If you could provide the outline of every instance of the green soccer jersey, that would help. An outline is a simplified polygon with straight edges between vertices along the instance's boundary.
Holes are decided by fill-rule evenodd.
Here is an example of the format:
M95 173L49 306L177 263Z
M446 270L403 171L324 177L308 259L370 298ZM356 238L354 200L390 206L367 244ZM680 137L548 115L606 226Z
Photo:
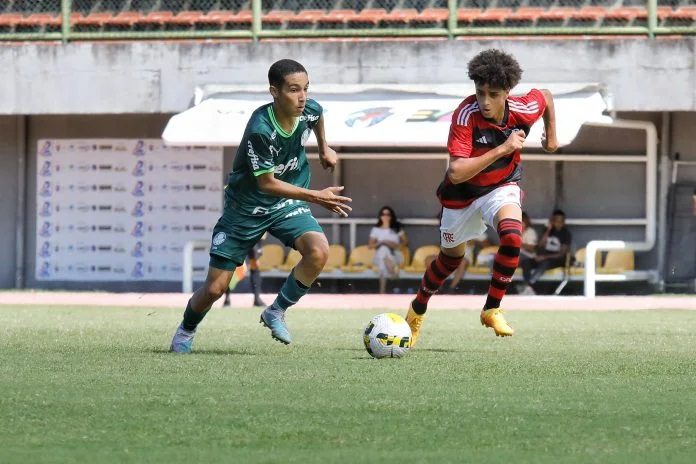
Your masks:
M283 181L302 188L308 188L310 184L310 169L305 150L305 144L322 113L322 107L314 100L308 98L303 114L296 119L295 127L289 133L282 129L276 120L271 102L255 110L248 123L234 159L233 168L228 177L225 193L225 206L243 214L255 215L265 215L281 209L289 203L287 199L266 194L259 189L256 177L263 174L273 172L275 177Z

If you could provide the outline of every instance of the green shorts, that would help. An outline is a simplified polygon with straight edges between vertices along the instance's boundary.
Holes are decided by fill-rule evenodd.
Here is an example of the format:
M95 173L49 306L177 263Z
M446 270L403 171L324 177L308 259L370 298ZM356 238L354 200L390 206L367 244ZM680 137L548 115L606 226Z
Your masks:
M248 253L267 231L272 235L282 241L286 246L293 247L296 240L307 232L316 232L323 233L323 230L314 217L306 204L299 204L290 206L269 214L261 216L254 216L242 214L230 209L226 209L214 228L210 253L210 267L226 270L233 270L243 263Z

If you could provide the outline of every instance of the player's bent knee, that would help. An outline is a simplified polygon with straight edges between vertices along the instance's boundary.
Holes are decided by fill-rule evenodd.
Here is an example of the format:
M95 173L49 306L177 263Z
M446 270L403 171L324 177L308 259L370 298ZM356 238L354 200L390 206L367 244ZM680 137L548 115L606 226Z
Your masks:
M206 285L206 291L211 299L216 300L222 297L225 293L226 289L226 285L221 284L216 282Z
M505 246L517 248L520 248L522 243L522 239L521 235L514 233L504 233L506 234L501 234L500 238L500 242L501 246Z
M323 244L316 244L309 247L305 252L303 258L307 261L314 267L321 268L325 265L328 259L329 250L328 247Z

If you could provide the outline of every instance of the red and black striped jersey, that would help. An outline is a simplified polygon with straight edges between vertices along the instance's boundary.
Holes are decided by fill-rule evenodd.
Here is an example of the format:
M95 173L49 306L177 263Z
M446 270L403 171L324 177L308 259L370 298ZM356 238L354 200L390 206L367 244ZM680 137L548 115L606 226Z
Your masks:
M500 125L485 119L480 111L475 95L471 95L464 100L453 114L448 141L448 149L450 157L478 157L503 144L514 130L523 130L527 136L531 127L544 113L546 106L545 96L538 89L532 89L527 95L517 97L509 96L506 102L504 116ZM521 179L520 151L519 150L497 160L475 176L465 182L458 184L451 183L447 175L438 188L437 194L443 206L450 209L460 209L468 206L476 199L487 194L502 185L517 182Z

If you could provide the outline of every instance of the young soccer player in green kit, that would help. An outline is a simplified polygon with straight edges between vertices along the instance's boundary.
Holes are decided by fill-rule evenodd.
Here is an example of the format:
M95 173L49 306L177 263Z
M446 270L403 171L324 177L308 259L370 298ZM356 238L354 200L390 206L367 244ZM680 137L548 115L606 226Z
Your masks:
M223 213L213 231L209 268L205 284L194 293L187 305L182 321L172 340L170 350L179 353L190 353L197 326L214 303L224 294L236 267L242 264L249 251L266 231L300 252L302 258L282 286L274 302L261 313L260 322L270 330L273 338L288 345L292 340L285 321L285 311L304 296L325 265L330 247L322 229L311 213L307 203L315 203L345 218L350 210L350 198L340 195L343 187L334 186L321 190L310 190L310 169L305 150L305 142L313 131L317 139L321 164L324 169L333 169L337 162L337 153L327 145L325 138L322 108L316 101L307 98L309 82L305 68L296 61L285 59L275 63L270 67L268 75L273 102L259 107L251 116L236 154L232 171L228 176Z

